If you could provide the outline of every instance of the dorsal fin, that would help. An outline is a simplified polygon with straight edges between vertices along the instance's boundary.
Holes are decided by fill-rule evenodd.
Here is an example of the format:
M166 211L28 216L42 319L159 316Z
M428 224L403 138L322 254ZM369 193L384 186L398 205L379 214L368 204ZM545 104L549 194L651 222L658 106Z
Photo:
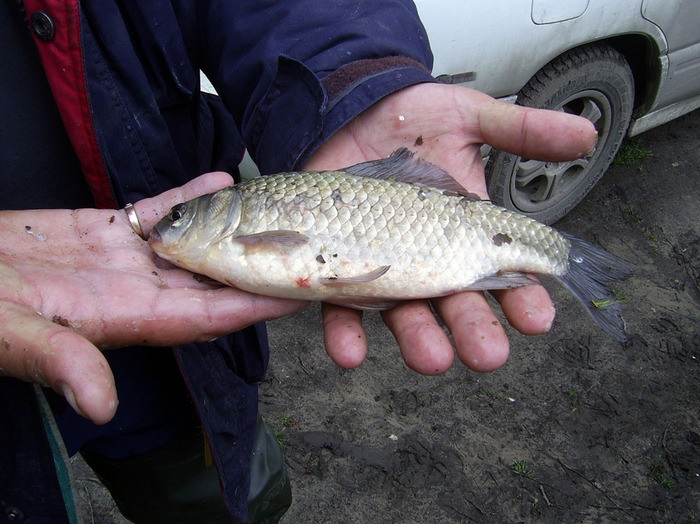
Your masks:
M438 167L422 159L406 148L400 148L393 152L388 158L384 159L361 163L349 167L342 170L351 175L363 177L409 183L437 189L451 192L475 200L482 200L479 196L469 192L445 171Z

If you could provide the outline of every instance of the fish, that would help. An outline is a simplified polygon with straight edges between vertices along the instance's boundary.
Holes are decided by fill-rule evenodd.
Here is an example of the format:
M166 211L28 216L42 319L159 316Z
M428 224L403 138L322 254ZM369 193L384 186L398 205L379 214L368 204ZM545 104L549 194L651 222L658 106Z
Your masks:
M446 172L404 148L385 158L331 171L281 173L255 178L174 206L155 226L148 241L155 254L180 267L245 291L275 297L327 302L360 309L389 309L402 301L441 297L468 290L489 290L515 288L536 283L525 273L549 274L566 286L605 332L622 342L627 339L620 301L609 285L632 275L634 266L601 248L470 193Z

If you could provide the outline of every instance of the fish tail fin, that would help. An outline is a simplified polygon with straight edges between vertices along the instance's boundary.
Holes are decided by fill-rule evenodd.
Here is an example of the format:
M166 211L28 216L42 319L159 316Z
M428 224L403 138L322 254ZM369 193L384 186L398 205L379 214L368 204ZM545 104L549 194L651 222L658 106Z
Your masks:
M621 298L608 287L609 283L627 278L633 274L634 270L633 266L603 249L571 235L562 233L570 243L569 262L569 269L567 273L557 277L578 299L601 328L610 335L623 342L627 340L625 329L626 325L622 313Z

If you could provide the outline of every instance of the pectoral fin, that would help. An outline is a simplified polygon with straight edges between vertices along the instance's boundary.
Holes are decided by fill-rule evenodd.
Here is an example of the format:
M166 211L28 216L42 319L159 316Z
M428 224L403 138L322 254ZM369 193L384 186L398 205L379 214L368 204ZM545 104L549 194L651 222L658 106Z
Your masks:
M390 269L391 265L386 265L378 267L378 268L367 273L349 277L328 277L320 279L321 283L328 286L341 286L349 284L357 284L370 282L379 278L385 274Z
M308 237L305 235L296 231L286 230L275 230L271 231L266 231L247 235L243 235L234 237L235 241L245 246L246 250L258 250L271 249L280 251L284 251L304 245L308 242Z

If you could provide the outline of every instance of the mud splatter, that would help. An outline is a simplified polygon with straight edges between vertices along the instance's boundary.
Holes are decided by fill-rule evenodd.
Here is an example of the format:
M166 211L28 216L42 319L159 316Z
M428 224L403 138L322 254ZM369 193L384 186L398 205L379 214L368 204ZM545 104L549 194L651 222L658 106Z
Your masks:
M504 244L508 244L512 243L513 239L509 236L507 234L499 233L495 235L492 237L493 244L499 247L503 245Z
M52 318L52 322L61 326L66 327L70 327L70 324L68 320L63 317L58 315L54 315Z

